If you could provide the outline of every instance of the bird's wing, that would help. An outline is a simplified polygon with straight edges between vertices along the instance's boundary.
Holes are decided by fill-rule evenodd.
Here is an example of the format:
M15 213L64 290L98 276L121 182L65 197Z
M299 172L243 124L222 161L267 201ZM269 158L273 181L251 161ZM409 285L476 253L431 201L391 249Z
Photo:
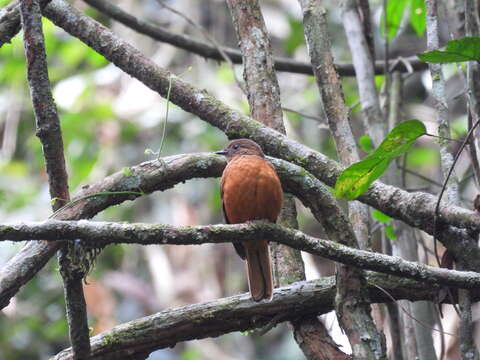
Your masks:
M246 259L246 251L244 247L241 242L238 242L234 241L232 243L238 255L244 260ZM222 175L221 182L220 193L222 201L222 208L226 224L230 224L231 223L228 218L227 213L225 209L225 205L223 201L224 185L224 178Z

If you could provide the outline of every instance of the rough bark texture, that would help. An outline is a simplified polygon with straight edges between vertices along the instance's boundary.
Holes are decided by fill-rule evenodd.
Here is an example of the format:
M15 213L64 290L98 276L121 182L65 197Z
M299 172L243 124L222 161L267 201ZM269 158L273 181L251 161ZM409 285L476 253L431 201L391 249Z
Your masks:
M0 239L22 241L28 238L54 240L84 238L86 243L92 243L98 245L107 245L113 243L166 244L198 245L208 243L222 243L234 241L247 241L260 238L274 238L278 242L300 250L348 265L426 282L439 283L449 286L471 289L480 286L480 274L476 272L450 270L404 260L400 258L353 248L332 241L315 238L296 230L265 222L254 222L250 224L232 225L210 225L186 227L174 227L167 225L158 225L98 222L80 221L60 221L52 220L42 224L30 223L7 225L2 225L0 229Z
M59 119L51 92L42 26L39 0L25 0L20 3L20 12L24 34L24 43L27 62L27 73L36 121L36 134L41 140L53 211L55 211L68 202L70 198L68 187L68 176L66 170L63 141ZM76 359L84 359L88 357L90 352L89 333L85 302L82 284L83 274L72 270L71 251L75 245L71 243L63 245L59 253L59 263L64 285L67 317L70 339Z
M467 62L467 81L469 110L470 114L469 119L469 130L480 118L480 64L473 61ZM465 18L465 31L467 36L480 36L480 30L479 7L478 1L464 0L463 6ZM469 146L472 164L476 178L477 186L480 186L480 165L478 152L480 141L480 130L477 128L470 139Z
M435 101L435 106L437 113L438 132L439 136L446 138L450 137L450 131L448 115L448 108L445 85L441 64L430 63L429 65L432 82L432 94ZM460 321L460 347L462 359L471 359L475 360L479 358L478 352L474 344L470 293L462 290L459 294L459 303L461 312ZM454 172L449 173L454 165L454 156L448 146L448 141L443 139L439 139L440 149L441 168L443 175L447 182L445 184L448 202L459 205L458 179ZM439 40L439 23L437 7L437 2L433 0L426 0L427 18L427 46L428 50L435 50L440 47ZM445 244L447 251L451 252L460 268L473 270L474 269L478 271L477 265L466 259L465 251L458 252L458 248L454 248L449 244ZM465 239L466 248L477 249L477 240L473 238ZM444 193L442 189L440 196Z
M267 153L281 157L300 165L330 186L334 184L341 168L339 164L316 152L266 127L229 108L209 95L204 91L193 87L174 77L171 100L185 110L197 115L202 119L221 129L230 137L243 137L247 136L261 144ZM170 74L157 66L128 44L114 35L101 25L80 13L62 0L54 0L44 11L55 23L93 48L126 72L165 97L168 90ZM409 193L401 189L375 182L360 200L395 218L400 219L410 225L431 233L436 200L434 196L424 193ZM40 269L58 248L50 248L54 245L40 243L30 243L27 248L9 261L0 271L0 305L4 306L23 284L27 281ZM440 210L439 224L448 224L439 238L445 242L450 241L462 248L461 242L451 239L466 234L456 228L480 229L480 219L475 212L455 206L442 206ZM100 196L97 200L101 202L115 202L111 199L127 199L133 195ZM480 258L477 251L469 250L473 262Z
M328 331L323 324L319 322L317 316L311 316L302 318L292 321L293 326L297 329L294 333L295 339L308 359L315 360L345 360L352 359L352 357L344 353L329 335Z
M110 330L91 338L93 359L120 359L140 353L148 353L161 348L171 347L182 341L218 336L225 333L260 328L274 321L278 322L291 321L303 316L319 315L332 310L336 291L334 278L330 277L307 282L300 282L274 290L273 301L256 303L251 300L249 294L245 294L164 311L117 326ZM416 283L409 280L371 274L367 277L369 297L375 302L387 302L392 300L375 286L376 285L384 289L396 299L420 300L433 299L440 289L432 284ZM72 359L70 348L56 355L53 359L58 360ZM479 300L480 296L477 291L474 299Z
M63 220L74 220L90 218L110 206L124 202L155 191L163 191L189 179L199 177L220 176L226 162L220 157L213 157L209 154L192 154L164 158L159 161L147 162L112 175L92 185L85 186L72 200L67 207L61 209L54 214L53 218ZM25 284L42 268L61 246L60 242L53 243L44 241L30 242L24 247L0 269L0 308L7 306L10 300L19 290Z
M259 4L257 0L227 0L233 20L243 57L245 84L252 117L263 124L284 134L286 133L283 118L280 96L280 90L274 67L271 45L270 40ZM279 244L272 245L274 270L277 286L283 286L299 280L305 280L304 264L299 250ZM298 229L296 205L293 196L286 194L283 206L278 222L285 226ZM312 347L308 347L309 343L304 342L299 346L310 359L317 351ZM323 328L316 318L312 316L308 325L311 332L315 331L315 323L319 328ZM300 320L293 324L295 335L303 329L302 322Z
M330 49L330 43L326 27L325 12L316 1L300 1L304 15L305 33L316 80L321 94L329 125L335 140L340 158L343 164L348 165L359 160L354 138L350 127L348 110L345 105L340 81L333 64L333 59ZM337 285L336 308L337 316L342 327L348 336L353 352L354 357L369 359L383 358L386 356L385 341L383 335L378 332L370 314L370 304L363 290L364 283L362 271L342 265L337 265ZM349 207L352 223L356 230L355 234L341 243L354 247L358 247L357 240L364 248L368 248L368 215L366 207L353 203Z

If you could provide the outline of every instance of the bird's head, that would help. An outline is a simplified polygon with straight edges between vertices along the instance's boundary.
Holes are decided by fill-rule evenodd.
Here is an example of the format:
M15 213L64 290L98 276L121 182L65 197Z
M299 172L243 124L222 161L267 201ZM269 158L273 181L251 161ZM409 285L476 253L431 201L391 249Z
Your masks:
M260 146L255 142L251 140L247 139L238 139L229 143L227 147L220 151L216 152L216 154L225 155L228 161L232 159L237 156L246 155L254 155L259 156L263 158L264 154Z

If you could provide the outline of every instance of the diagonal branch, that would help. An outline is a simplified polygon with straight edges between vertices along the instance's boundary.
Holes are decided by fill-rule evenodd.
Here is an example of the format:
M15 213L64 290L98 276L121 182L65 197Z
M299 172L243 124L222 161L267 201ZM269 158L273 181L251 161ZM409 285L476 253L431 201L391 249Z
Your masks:
M67 206L56 212L53 217L62 220L74 220L90 218L110 206L134 199L142 194L169 189L178 183L193 178L201 178L220 175L225 163L220 157L213 157L209 154L192 154L163 158L161 162L155 161L143 163L135 167L130 168L130 172L121 171L106 178L92 185L83 187ZM5 307L22 286L28 282L48 261L60 247L62 243L40 242L30 242L24 247L0 269L0 308Z
M89 4L113 19L131 28L140 33L151 37L159 41L164 42L198 55L218 61L224 61L224 59L216 47L183 34L178 34L162 28L156 25L133 16L110 2L95 0L84 0ZM19 9L19 0L11 3L1 10L0 15L0 47L6 43L9 43L14 36L19 32L21 27ZM311 75L313 72L310 64L283 57L275 57L275 70L280 71ZM397 71L404 72L425 70L428 66L413 55L413 57L395 59L389 62L389 67ZM242 57L240 51L236 49L225 47L221 47L234 63L242 64ZM336 68L342 76L355 76L355 71L352 64L341 64L336 64ZM375 70L376 74L382 74L385 65L383 61L377 61L375 64ZM410 66L405 66L406 62Z
M87 243L104 246L115 243L134 243L144 245L156 244L189 245L197 245L209 243L223 243L235 241L249 241L260 238L270 238L284 245L335 261L361 268L430 283L437 283L455 287L473 289L480 286L480 273L468 271L460 271L434 267L419 263L403 260L401 258L353 248L334 242L313 237L294 229L286 228L276 224L258 221L243 224L229 225L206 225L182 227L133 223L95 222L85 220L79 221L66 221L50 220L42 223L24 223L8 225L4 224L0 225L0 239L7 240L23 241L29 239L44 239L52 241L81 238Z
M40 0L21 1L20 12L24 33L24 42L27 65L27 73L36 121L36 135L41 139L52 205L54 211L69 201L68 178L65 162L63 141L59 119L52 95L48 72L41 19ZM85 301L82 284L83 274L72 270L72 262L69 256L70 252L73 248L74 244L65 244L59 252L60 273L63 277L69 334L75 356L79 358L87 358L90 352L89 333Z
M230 108L210 95L204 90L196 88L173 76L170 100L186 111L196 115L201 119L222 130L231 138L248 137L259 143L268 154L290 161L304 168L329 186L333 186L341 170L341 165L322 154L300 144ZM85 16L62 0L53 0L43 11L53 22L94 49L127 73L136 78L162 96L166 98L171 74L154 63L129 44L95 21ZM359 200L378 209L392 217L396 218L430 233L432 232L432 223L436 200L432 195L418 192L412 193L376 181ZM480 231L480 218L475 212L456 206L442 206L439 219L442 223L459 228L467 228Z
M140 353L149 353L158 349L175 346L178 342L209 337L215 337L230 332L251 330L265 326L275 319L278 322L290 321L300 317L320 315L333 310L335 291L335 281L333 276L312 281L295 283L289 286L276 289L272 301L257 303L250 300L248 294L239 295L208 302L167 310L122 324L91 338L93 359L118 359ZM369 295L373 302L388 302L392 300L375 286L379 286L384 289L396 299L404 299L413 301L434 299L440 288L432 284L418 283L412 280L400 279L374 274L368 274L367 281ZM51 360L72 360L71 350L66 348ZM474 299L480 299L478 291Z
M220 177L225 164L225 158L208 153L194 154L177 155L143 163L118 172L90 186L84 186L81 192L76 195L68 205L55 213L54 218L64 220L74 220L91 218L104 209L155 191L163 191L192 178ZM283 182L284 190L297 196L311 211L314 216L327 230L331 229L329 236L339 241L344 237L348 237L351 230L335 203L331 195L314 176L297 166L281 160L269 158ZM11 297L29 280L40 270L59 247L61 243L37 242L30 242L0 270L0 303L2 307L7 305Z

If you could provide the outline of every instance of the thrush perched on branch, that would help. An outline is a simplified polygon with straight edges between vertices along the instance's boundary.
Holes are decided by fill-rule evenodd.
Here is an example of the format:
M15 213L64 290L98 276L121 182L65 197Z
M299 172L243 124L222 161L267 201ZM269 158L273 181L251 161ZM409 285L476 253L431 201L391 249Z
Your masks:
M227 223L232 224L242 223L253 220L265 220L275 223L282 207L283 195L281 183L273 167L266 159L260 146L253 141L246 139L233 140L224 150L216 152L218 154L225 155L228 163L223 173L221 181L221 194L224 214ZM268 241L272 239L262 239L243 242L237 242L233 244L240 257L247 261L248 282L251 295L255 301L272 298L273 290L272 269Z

